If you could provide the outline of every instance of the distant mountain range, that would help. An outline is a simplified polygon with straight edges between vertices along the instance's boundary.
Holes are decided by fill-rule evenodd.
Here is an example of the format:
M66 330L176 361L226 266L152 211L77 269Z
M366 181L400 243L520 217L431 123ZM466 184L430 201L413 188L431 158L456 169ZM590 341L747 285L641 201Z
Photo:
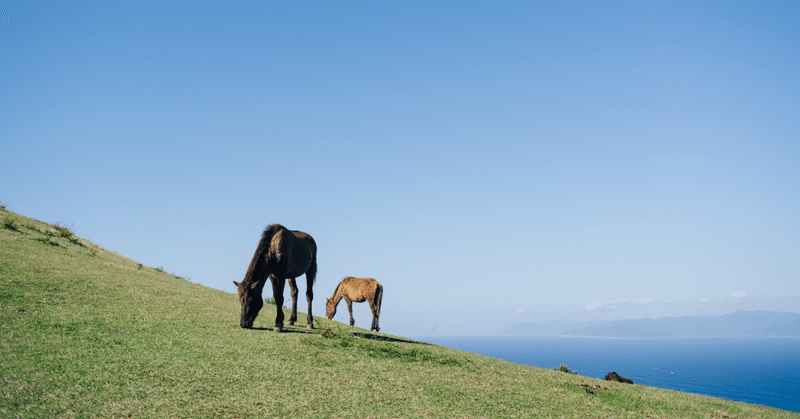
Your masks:
M757 336L800 336L800 313L761 311L741 311L719 316L706 315L649 319L606 321L597 320L584 322L564 320L549 320L538 323L527 322L512 326L501 333L505 335L542 336L578 336L647 338L670 337L724 337Z

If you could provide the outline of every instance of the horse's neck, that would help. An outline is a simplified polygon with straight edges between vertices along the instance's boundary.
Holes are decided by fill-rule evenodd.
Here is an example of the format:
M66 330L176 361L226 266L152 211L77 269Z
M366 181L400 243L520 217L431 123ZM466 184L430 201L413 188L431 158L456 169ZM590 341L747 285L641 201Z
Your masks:
M344 288L344 287L339 286L336 290L331 298L331 299L334 303L334 306L338 306L339 302L345 297Z
M250 268L246 273L245 277L242 282L246 288L249 288L255 286L259 288L262 288L269 278L269 275L267 271L266 262L260 262Z
M263 287L270 275L269 270L269 263L267 259L267 255L269 246L269 241L264 237L262 237L252 259L244 278L243 283L245 287L252 287L254 283L259 288Z

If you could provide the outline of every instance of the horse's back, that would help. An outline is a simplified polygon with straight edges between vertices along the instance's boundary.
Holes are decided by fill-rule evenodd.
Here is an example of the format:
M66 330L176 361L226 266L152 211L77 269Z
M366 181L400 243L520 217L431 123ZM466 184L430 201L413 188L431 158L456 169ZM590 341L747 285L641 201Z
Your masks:
M304 244L311 250L315 252L316 250L316 244L312 236L307 233L300 231L289 231L292 235L296 239Z
M346 292L351 300L357 302L363 302L372 297L381 286L374 278L363 278L347 277L342 282L342 286L344 286Z
M314 239L307 233L300 231L293 231L283 228L273 236L270 246L270 256L280 266L282 265L287 277L293 278L304 274L311 266L315 259L316 247Z

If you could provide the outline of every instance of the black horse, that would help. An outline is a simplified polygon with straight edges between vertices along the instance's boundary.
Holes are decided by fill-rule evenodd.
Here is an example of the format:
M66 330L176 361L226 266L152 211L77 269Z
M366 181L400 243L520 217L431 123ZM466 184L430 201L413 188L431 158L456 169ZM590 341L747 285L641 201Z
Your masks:
M241 307L240 327L251 328L255 319L263 305L262 291L268 277L271 281L277 310L274 332L282 331L284 317L283 310L283 293L286 280L289 280L292 298L292 312L288 323L292 326L297 319L297 303L298 289L294 278L306 274L308 307L307 328L313 329L312 303L313 297L313 286L317 270L316 257L317 249L315 241L309 234L299 231L291 231L278 224L271 224L265 229L242 283L233 281L236 286Z

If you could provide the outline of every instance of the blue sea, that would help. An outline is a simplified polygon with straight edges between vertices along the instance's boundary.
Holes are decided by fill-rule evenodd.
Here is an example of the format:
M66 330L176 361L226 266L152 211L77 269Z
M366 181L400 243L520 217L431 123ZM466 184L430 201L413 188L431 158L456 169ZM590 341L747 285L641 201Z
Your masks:
M611 339L606 338L485 336L481 337L437 337L422 339L431 343L536 367L553 368L563 364L582 375L602 379L609 372L616 372L637 384L716 397L800 412L800 338L767 337L715 338Z

